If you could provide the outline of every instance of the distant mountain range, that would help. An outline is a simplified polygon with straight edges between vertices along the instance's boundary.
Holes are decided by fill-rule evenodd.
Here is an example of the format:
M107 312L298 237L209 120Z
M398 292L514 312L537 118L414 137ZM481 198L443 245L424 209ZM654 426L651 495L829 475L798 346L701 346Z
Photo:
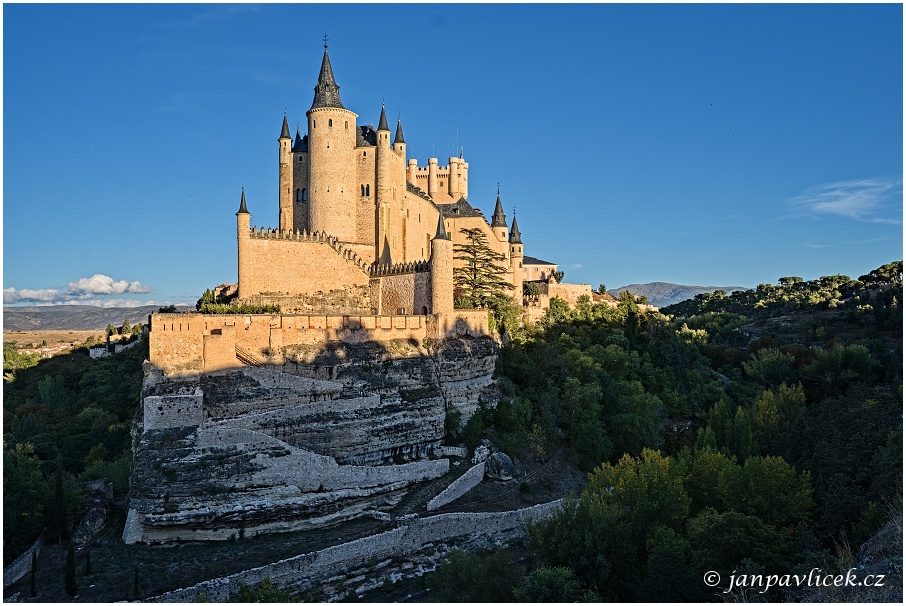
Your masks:
M729 293L736 290L747 290L749 287L737 286L697 286L660 282L653 282L644 284L631 284L607 291L618 298L621 292L628 291L639 296L646 296L649 302L656 307L664 307L692 298L697 294L708 293L718 290L723 290Z
M160 305L149 305L138 307L118 307L106 308L84 305L54 305L27 307L3 306L3 331L45 330L87 330L104 329L109 324L120 327L127 317L131 324L146 323L148 315L157 311ZM181 311L189 310L188 306L176 306Z

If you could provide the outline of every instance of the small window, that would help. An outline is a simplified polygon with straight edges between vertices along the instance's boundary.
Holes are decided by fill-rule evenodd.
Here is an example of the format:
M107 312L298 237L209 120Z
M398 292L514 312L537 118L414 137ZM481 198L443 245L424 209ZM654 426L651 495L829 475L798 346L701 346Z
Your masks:
M367 157L367 152L363 151L363 157Z
M370 184L366 184L365 187L365 194L366 196L370 196Z
M303 157L300 155L298 159L298 160L300 163L303 162Z
M316 120L313 120L313 128L316 128Z
M328 127L332 127L332 119L329 119L328 123Z
M348 121L345 121L344 126L345 129L348 130Z
M303 201L307 201L307 189L305 188L304 187L301 191L301 200Z
M296 196L297 201L302 201L303 199L302 189L297 189Z
M361 186L361 195L364 196L365 196L365 186L363 183Z

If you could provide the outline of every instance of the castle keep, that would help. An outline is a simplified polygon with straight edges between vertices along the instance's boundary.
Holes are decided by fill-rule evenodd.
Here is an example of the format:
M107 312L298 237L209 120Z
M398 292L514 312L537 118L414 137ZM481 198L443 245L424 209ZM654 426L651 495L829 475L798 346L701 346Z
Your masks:
M253 228L244 194L238 214L239 300L247 302L280 304L284 312L429 315L453 312L453 246L465 240L461 229L481 229L492 249L504 256L507 279L514 287L514 297L522 304L523 246L515 218L509 227L499 198L490 224L468 201L468 164L460 157L450 157L447 166L439 166L437 158L429 158L427 166L419 167L416 159L407 159L402 124L398 118L393 138L383 105L377 128L357 123L358 115L343 106L326 47L311 107L307 112L307 133L303 136L298 128L293 139L285 114L278 142L279 172L279 225L275 228Z

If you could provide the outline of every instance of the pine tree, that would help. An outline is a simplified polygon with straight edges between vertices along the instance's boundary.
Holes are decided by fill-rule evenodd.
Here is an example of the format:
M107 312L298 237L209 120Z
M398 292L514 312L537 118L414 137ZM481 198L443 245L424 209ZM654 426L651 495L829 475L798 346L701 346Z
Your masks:
M73 596L77 593L75 562L74 544L70 543L67 552L66 561L65 584L65 590L68 595Z
M464 309L475 308L482 309L491 307L498 299L508 296L507 291L514 287L505 280L506 269L503 264L505 256L496 252L488 245L486 236L480 229L462 229L461 233L465 235L467 243L454 245L454 259L459 262L454 269L454 301L457 308Z

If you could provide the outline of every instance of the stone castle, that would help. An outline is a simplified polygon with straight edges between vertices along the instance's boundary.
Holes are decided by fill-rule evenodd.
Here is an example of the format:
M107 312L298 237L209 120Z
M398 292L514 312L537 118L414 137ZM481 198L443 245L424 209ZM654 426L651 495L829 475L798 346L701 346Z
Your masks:
M508 225L499 196L490 222L468 202L468 164L459 156L443 167L432 157L425 168L408 158L400 120L392 142L383 106L377 128L357 125L357 115L343 106L326 47L305 134L291 137L285 114L279 139L279 225L275 228L253 227L244 189L237 216L238 284L230 289L239 304L278 304L281 313L157 313L152 316L139 431L135 431L129 514L123 536L127 543L201 539L223 540L242 532L265 533L316 527L362 516L407 515L417 501L411 488L444 477L451 468L444 437L482 408L495 407L498 395L493 377L499 343L489 333L488 311L454 308L454 274L456 245L468 241L462 230L476 230L503 259L506 279L528 322L541 313L552 296L570 300L591 292L588 285L565 285L546 280L557 265L526 257L515 217ZM531 297L523 297L523 281L539 282Z
M448 166L438 166L438 158L429 158L427 167L420 167L415 159L407 159L402 124L398 118L393 141L383 105L377 128L357 124L358 115L343 106L326 47L311 107L307 113L307 135L297 130L293 140L285 114L278 143L279 165L279 226L275 229L251 228L244 196L238 214L239 300L279 303L284 312L311 311L327 306L350 313L425 315L453 312L453 249L465 241L462 229L480 229L491 247L503 257L507 283L512 284L514 296L522 303L523 245L515 217L509 227L499 197L490 223L468 203L468 163L460 157L450 157Z
M383 105L377 127L357 125L357 115L343 106L326 47L311 107L307 113L307 134L303 136L298 128L293 139L286 114L278 140L279 174L279 225L275 228L253 227L244 189L237 214L238 268L237 303L280 305L281 315L247 315L238 324L236 316L189 314L158 314L152 319L151 362L168 373L206 371L244 365L283 364L285 347L337 341L359 342L489 335L487 311L454 308L454 265L466 263L455 258L454 250L469 239L464 230L478 230L491 248L503 258L504 280L513 287L512 295L530 321L542 315L550 298L557 296L572 303L583 294L591 295L590 286L553 283L549 278L557 265L526 256L515 215L509 225L498 194L491 222L468 202L468 165L461 156L449 158L448 166L439 166L437 158L429 158L426 168L406 156L406 144L399 118L393 140ZM523 282L540 280L542 295L523 298Z

